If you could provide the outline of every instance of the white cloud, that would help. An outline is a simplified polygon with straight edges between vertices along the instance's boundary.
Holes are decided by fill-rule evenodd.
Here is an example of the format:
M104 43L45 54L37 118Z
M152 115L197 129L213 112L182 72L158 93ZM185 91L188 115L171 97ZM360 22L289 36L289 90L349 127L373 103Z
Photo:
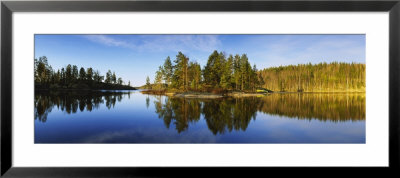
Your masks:
M217 35L139 35L133 40L128 37L123 40L112 37L112 35L84 35L83 37L93 42L109 46L128 48L141 51L149 50L152 51L184 51L188 52L194 50L204 51L208 51L216 49L221 43Z
M184 51L188 52L192 50L209 51L214 49L221 44L220 39L219 41L218 36L214 35L144 35L146 36L141 36L142 40L142 45L138 46L139 49L144 50L167 51Z
M134 45L124 41L120 40L118 40L114 38L104 35L83 35L83 37L93 42L101 44L108 46L122 47L127 48L135 48L135 46Z

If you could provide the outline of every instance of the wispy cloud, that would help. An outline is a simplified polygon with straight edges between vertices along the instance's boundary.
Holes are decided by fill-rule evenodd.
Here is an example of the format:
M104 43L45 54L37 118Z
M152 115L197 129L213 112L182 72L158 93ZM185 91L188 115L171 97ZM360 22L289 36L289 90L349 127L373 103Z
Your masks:
M202 51L209 51L215 49L222 44L220 40L219 40L217 35L147 35L127 36L123 39L117 37L113 35L84 35L83 37L93 42L108 46L128 48L141 51L149 50L152 51L187 51L187 52L195 50Z
M120 47L129 48L135 48L135 45L129 43L125 41L119 40L106 35L83 35L83 37L93 42L101 44L108 46Z

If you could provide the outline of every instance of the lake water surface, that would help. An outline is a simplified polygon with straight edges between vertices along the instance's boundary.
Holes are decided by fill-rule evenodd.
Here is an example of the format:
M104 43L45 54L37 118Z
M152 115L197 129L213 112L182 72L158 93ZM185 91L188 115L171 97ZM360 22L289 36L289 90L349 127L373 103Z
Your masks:
M188 99L164 96L148 95L135 91L97 92L35 93L35 143L365 143L365 93L353 93L349 94L343 93L336 94L328 93L300 93L270 94L263 97L254 97L207 99Z

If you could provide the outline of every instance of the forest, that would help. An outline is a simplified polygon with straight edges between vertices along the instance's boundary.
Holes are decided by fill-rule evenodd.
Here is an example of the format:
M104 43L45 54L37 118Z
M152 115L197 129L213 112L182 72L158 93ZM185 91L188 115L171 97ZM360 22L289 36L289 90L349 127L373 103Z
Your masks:
M365 64L357 63L347 63L339 62L311 64L312 63L274 67L258 70L255 64L251 65L246 54L228 54L214 50L210 55L205 66L201 67L199 63L195 61L190 61L188 56L179 51L174 60L168 56L156 71L154 80L151 82L149 77L146 78L146 84L142 88L150 89L156 91L191 91L220 93L230 91L254 92L259 91L290 92L365 92ZM112 71L108 70L105 76L101 75L99 71L92 68L85 68L70 64L55 71L49 63L46 55L34 60L34 71L35 89L136 89L130 86L130 80L126 83Z
M263 80L259 74L255 64L252 67L246 54L227 55L223 52L219 52L215 50L208 58L207 64L202 69L199 63L191 61L190 62L188 57L181 52L179 52L172 64L170 56L166 58L164 63L156 72L155 78L153 84L150 83L150 80L147 76L145 89L169 89L181 91L198 91L221 90L232 90L251 91L255 91L257 87L261 87L263 84Z
M35 89L37 90L50 89L54 90L63 89L80 89L105 90L136 89L130 86L130 81L126 84L121 77L117 77L115 73L110 71L109 69L105 76L101 75L99 71L94 69L90 67L86 69L82 67L78 70L78 66L69 64L65 67L61 68L56 71L48 64L48 60L46 56L42 56L34 60L34 73Z
M258 90L264 91L287 92L365 92L365 64L357 63L339 63L339 62L311 64L312 63L265 68L259 71L254 63L252 67L246 54L238 55L227 54L215 50L208 58L207 64L202 68L199 63L190 61L188 57L180 51L173 62L169 56L165 60L163 66L161 64L155 74L155 78L152 84L149 77L146 78L146 84L143 88L155 90L190 91L211 91L215 92L228 91L234 91L255 92Z
M265 81L263 87L267 88L274 91L309 92L365 92L366 83L365 82L365 64L355 63L345 63L334 62L330 63L308 64L303 64L284 66L268 68L261 70L258 72Z

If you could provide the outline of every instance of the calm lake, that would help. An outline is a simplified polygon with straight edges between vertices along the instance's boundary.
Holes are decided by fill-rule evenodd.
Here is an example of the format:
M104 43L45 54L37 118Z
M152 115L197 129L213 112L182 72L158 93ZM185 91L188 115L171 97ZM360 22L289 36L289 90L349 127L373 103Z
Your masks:
M365 93L338 94L326 93L299 93L271 94L261 97L254 97L207 99L190 99L142 94L138 91L117 91L113 92L99 91L96 92L35 93L35 143L365 143Z

